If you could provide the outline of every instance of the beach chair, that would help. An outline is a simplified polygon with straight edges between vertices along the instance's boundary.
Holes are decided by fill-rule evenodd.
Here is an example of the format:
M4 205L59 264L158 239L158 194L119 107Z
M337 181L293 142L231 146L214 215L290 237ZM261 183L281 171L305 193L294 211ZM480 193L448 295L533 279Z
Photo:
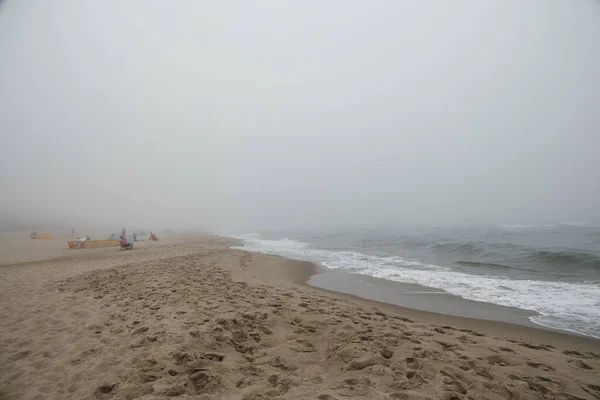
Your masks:
M133 243L128 242L127 239L126 239L122 237L120 241L120 249L121 251L126 250L133 250Z

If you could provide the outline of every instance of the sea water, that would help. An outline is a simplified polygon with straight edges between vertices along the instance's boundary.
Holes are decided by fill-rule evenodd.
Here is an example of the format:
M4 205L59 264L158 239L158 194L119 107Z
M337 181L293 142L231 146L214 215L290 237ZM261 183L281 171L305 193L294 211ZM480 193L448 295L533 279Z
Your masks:
M544 226L511 225L465 228L440 227L385 230L366 230L279 232L274 231L237 235L231 235L243 241L242 249L316 262L328 269L432 287L466 299L533 311L538 314L529 318L532 322L552 328L600 338L600 226L588 223L565 223Z

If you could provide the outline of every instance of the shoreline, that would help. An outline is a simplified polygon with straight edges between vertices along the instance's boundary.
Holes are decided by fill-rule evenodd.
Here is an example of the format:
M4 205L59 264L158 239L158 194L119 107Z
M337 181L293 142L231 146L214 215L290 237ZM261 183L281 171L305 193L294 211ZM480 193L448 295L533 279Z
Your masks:
M314 287L352 295L360 298L397 306L407 309L452 317L458 317L479 320L487 322L492 321L506 323L593 339L598 338L565 329L558 329L533 322L529 318L540 314L535 312L521 309L465 299L442 290L420 285L393 281L363 275L334 271L317 273L310 278L307 284Z
M531 400L550 398L597 400L600 393L596 378L600 367L600 341L513 324L437 314L364 299L351 295L314 287L306 283L317 270L313 263L229 248L234 241L209 235L167 235L158 243L143 242L127 253L114 248L72 251L66 257L47 259L66 243L54 242L55 250L33 246L26 257L41 259L32 263L0 267L0 317L4 323L0 335L0 399L55 399L156 400L164 398L246 400L273 398L333 400L351 396L357 399L460 399L477 398Z
M600 337L566 328L558 328L534 321L532 317L541 316L538 312L530 310L480 301L467 299L440 289L419 284L396 281L361 274L329 269L315 261L307 261L314 264L314 272L306 282L308 286L343 294L353 295L359 298L398 306L402 308L443 315L489 321L503 322L548 331L592 339L600 340ZM243 240L241 245L236 245L233 249L253 252L243 249ZM257 250L257 254L271 255L273 253L261 253ZM236 242L241 240L233 237ZM300 261L307 260L291 258Z
M407 307L402 305L363 297L353 292L337 290L323 286L311 285L310 280L317 276L323 274L319 266L312 262L301 260L296 260L277 255L272 255L235 249L235 251L283 259L287 275L292 277L291 282L297 285L332 294L349 301L359 302L369 306L375 306L405 315L412 319L418 320L425 323L441 325L458 325L464 329L476 330L490 336L501 338L510 338L534 341L540 341L553 346L561 346L568 340L570 346L582 351L600 351L600 339L590 337L550 328L546 328L528 321L525 316L536 314L517 309L511 311L521 312L522 323L453 315ZM460 302L481 304L485 308L496 309L509 308L490 304L461 299L455 295L447 294ZM358 279L377 280L393 286L403 286L402 284L372 277L358 276ZM354 274L339 272L355 280Z

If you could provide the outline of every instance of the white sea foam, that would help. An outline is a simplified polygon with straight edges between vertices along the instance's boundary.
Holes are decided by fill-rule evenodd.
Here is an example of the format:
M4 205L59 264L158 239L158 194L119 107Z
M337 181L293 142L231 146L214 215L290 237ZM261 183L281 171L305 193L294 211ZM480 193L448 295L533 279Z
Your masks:
M589 221L567 221L566 222L562 222L559 224L565 226L584 227L589 227L594 225Z
M593 283L574 283L551 281L527 280L516 280L501 276L492 276L472 275L445 267L423 263L395 256L375 256L352 251L332 251L317 249L308 244L289 239L275 240L264 240L257 233L235 237L244 241L244 246L236 247L245 250L264 253L317 262L330 269L355 273L401 282L414 283L443 290L466 299L519 308L534 311L540 314L531 318L533 322L553 328L567 330L586 335L600 338L600 286Z
M505 225L500 225L500 228L507 229L528 229L534 228L538 227L534 225L514 224L507 224Z

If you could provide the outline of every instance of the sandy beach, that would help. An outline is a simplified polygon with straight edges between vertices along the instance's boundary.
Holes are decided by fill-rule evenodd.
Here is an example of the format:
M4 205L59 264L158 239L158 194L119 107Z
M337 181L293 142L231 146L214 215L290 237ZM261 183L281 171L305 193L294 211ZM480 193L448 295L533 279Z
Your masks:
M600 341L518 325L443 315L408 309L309 286L305 283L316 270L312 264L278 257L229 249L235 242L221 237L194 235L170 235L157 243L139 242L133 251L122 252L115 248L68 251L65 236L45 241L28 239L27 234L1 234L0 269L0 399L311 399L328 400L349 398L364 399L600 399Z

